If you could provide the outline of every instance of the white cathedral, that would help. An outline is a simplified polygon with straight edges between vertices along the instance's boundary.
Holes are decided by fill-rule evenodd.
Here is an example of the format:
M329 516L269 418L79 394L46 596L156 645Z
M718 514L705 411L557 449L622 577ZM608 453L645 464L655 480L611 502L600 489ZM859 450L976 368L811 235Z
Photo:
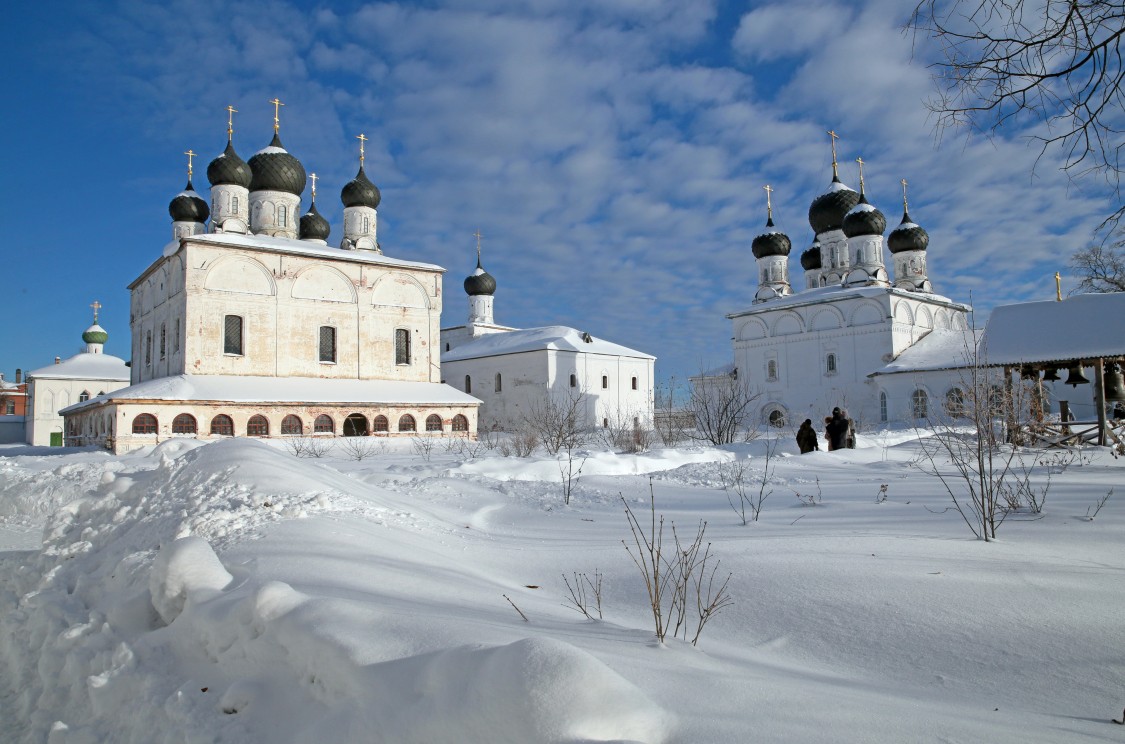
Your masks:
M344 224L340 247L329 247L330 224L317 212L315 173L308 212L298 215L307 177L302 163L282 146L275 98L274 134L271 143L244 162L233 148L233 122L229 118L227 148L209 164L210 205L192 188L190 156L187 187L169 203L174 239L131 284L132 384L62 409L67 445L100 445L121 453L173 437L353 435L473 435L480 400L440 382L439 336L443 269L436 265L384 256L376 238L377 210L382 196L363 170L363 134L358 174L341 189Z
M794 292L789 275L790 238L774 226L767 185L767 228L751 242L758 269L758 287L751 307L726 315L732 322L733 366L724 369L755 395L761 423L796 425L808 417L817 425L837 406L847 409L852 418L869 425L926 418L939 406L958 398L962 371L975 342L966 319L971 307L935 293L927 272L928 233L910 218L903 180L903 219L883 241L887 224L883 213L867 201L860 158L860 192L848 187L839 178L833 134L832 180L827 190L814 199L807 214L816 239L801 255L803 287ZM888 274L883 245L889 250L893 272Z

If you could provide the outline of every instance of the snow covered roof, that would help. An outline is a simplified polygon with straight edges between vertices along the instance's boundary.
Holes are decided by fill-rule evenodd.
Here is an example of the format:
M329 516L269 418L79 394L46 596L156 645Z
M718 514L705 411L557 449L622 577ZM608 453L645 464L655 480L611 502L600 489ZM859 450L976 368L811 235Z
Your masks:
M655 359L654 356L594 337L569 327L561 326L549 326L537 328L524 329L488 334L463 344L442 354L441 362L448 362L549 349L650 359Z
M989 365L1013 365L1025 363L1055 362L1125 355L1125 293L1077 295L1061 301L1047 301L998 306L993 310L987 323L981 343L982 355Z
M479 400L448 385L437 383L402 381L218 375L176 375L147 381L111 392L94 399L65 408L61 412L73 412L96 402L142 400L190 401L195 402L209 401L229 403L297 403L314 402L325 403L478 405Z
M733 312L726 315L728 319L784 308L791 308L806 305L825 303L850 298L875 297L890 294L967 310L971 309L968 305L956 302L946 297L935 294L922 294L896 288L875 286L848 287L839 284L802 290L794 294L772 299L766 302L755 305L749 309Z
M39 368L28 373L28 378L49 379L79 379L125 381L130 380L130 370L123 359L107 354L82 352L73 356L62 362Z
M234 247L273 253L281 253L401 268L418 269L445 273L445 269L439 265L393 258L370 251L346 250L301 240L260 235L245 235L234 233L205 233L186 237L179 241L173 240L163 248L162 257L166 258L176 253L184 241ZM149 266L129 287L131 289L155 267L158 261Z
M968 365L975 345L975 340L979 339L979 332L952 330L933 330L917 342L903 351L892 362L873 372L869 376L892 374L911 373L933 370L957 369Z

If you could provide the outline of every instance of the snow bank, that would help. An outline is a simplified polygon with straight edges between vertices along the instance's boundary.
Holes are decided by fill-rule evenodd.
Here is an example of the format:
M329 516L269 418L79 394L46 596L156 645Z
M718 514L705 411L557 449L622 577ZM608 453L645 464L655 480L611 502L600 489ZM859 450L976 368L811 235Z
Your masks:
M685 464L713 462L730 458L731 454L720 449L708 448L668 449L639 454L620 454L608 451L581 450L575 453L575 469L581 463L581 477L597 475L639 475L668 470ZM510 458L492 457L469 461L449 470L451 474L483 476L501 481L516 480L556 482L560 479L559 459L546 456L535 456L526 458Z

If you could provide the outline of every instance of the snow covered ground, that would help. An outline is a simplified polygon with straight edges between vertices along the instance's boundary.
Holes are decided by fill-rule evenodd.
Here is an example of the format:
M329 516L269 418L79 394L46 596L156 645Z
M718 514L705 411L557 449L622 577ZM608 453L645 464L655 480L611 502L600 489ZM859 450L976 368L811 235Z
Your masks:
M717 462L742 457L760 474L765 442L718 448L690 446L635 455L591 452L569 505L563 505L557 463L547 458L505 458L489 451L472 460L439 447L427 458L399 440L368 460L296 458L278 444L238 438L206 445L183 439L120 458L93 451L0 447L0 740L7 742L521 742L1122 742L1125 730L1108 722L1125 708L1125 463L1097 450L1053 478L1043 518L1011 517L992 544L974 540L937 480L910 465L919 448L913 434L862 438L858 450L798 456L787 438L760 522L742 525L720 487ZM651 482L657 511L688 533L702 520L736 604L710 621L696 647L678 639L656 644L643 585L621 541L631 539L620 496L646 516ZM563 576L603 574L602 620L589 620L565 605ZM1113 486L1117 491L1092 522L1085 513ZM805 506L794 493L821 495L819 505Z

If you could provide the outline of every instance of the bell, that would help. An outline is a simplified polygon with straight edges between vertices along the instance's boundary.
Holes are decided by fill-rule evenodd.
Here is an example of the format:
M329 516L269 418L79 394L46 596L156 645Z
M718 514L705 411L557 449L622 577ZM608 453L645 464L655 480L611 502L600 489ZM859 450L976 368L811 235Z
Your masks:
M1033 367L1029 365L1026 365L1021 368L1020 375L1021 379L1026 380L1034 380L1038 379L1038 371Z
M1060 379L1055 368L1047 368L1044 372L1042 379L1043 381L1048 382L1058 381Z
M1125 378L1120 365L1111 362L1106 365L1104 372L1103 381L1104 397L1107 402L1125 402Z
M1076 387L1080 384L1089 384L1089 379L1084 376L1081 362L1076 362L1068 369L1068 378L1064 383Z

